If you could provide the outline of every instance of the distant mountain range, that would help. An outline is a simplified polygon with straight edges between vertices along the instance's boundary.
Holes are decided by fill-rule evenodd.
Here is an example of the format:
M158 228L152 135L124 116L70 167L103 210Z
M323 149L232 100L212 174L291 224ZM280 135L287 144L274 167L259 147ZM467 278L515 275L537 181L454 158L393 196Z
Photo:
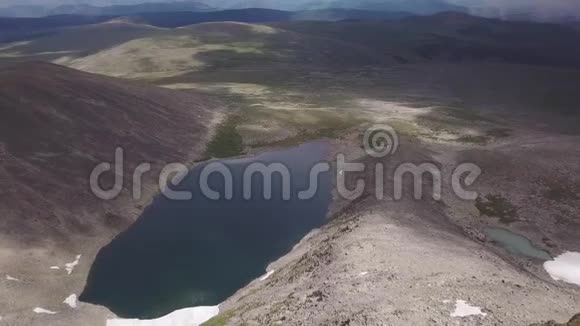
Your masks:
M563 23L580 20L580 15L572 10L540 10L533 6L521 6L504 4L500 7L488 5L478 6L463 6L459 0L296 0L290 1L258 0L143 0L149 2L137 3L141 0L121 0L117 1L97 0L80 0L62 5L55 5L67 0L53 0L41 5L17 5L7 6L11 1L5 2L6 8L0 8L0 17L40 17L56 15L116 16L149 13L176 12L201 12L257 8L288 11L303 11L341 9L380 12L404 12L419 15L429 15L442 12L455 11L490 18L498 18L504 20L529 21L547 21Z
M129 15L141 13L173 12L186 11L197 11L201 12L205 11L216 10L217 9L204 3L195 1L176 1L174 2L149 2L138 4L103 6L97 6L85 4L72 4L57 6L43 5L13 6L5 8L0 8L0 17L16 17L20 18L27 17L40 17L56 15L77 15L100 16L106 16Z
M529 65L580 67L580 33L571 27L555 24L524 22L509 22L450 12L427 16L412 16L397 19L369 20L343 19L339 21L318 21L294 20L295 13L264 9L224 10L218 15L194 16L190 13L147 14L121 17L110 23L54 30L46 35L41 34L0 48L0 55L6 63L33 59L50 61L93 72L114 75L140 76L152 71L164 76L169 73L175 76L202 67L235 67L246 64L313 64L317 66L337 67L404 64L430 62L505 62ZM197 24L181 28L157 28L150 26L185 24L204 18L206 23L213 19L213 23ZM274 22L255 24L246 24L253 20L269 18ZM224 22L224 17L246 22ZM171 67L164 62L171 62Z
M264 8L273 9L294 11L324 9L334 8L349 9L356 9L374 11L389 11L393 12L402 11L418 14L431 14L444 11L467 11L465 7L448 3L446 0L321 0L317 1L309 0L282 1L262 0L206 0L206 4L222 9Z
M35 17L2 17L3 13L18 16L26 12L39 14L44 10L42 6L20 6L4 10L0 9L0 42L16 41L50 33L59 28L101 23L114 20L118 21L151 25L156 27L173 28L200 23L228 21L250 23L258 23L281 22L301 20L335 21L378 20L386 21L439 11L465 13L466 8L448 4L442 0L390 0L386 1L366 0L356 2L352 0L335 0L308 4L302 0L297 0L295 6L312 7L313 9L294 11L260 8L214 10L206 3L199 1L187 1L163 3L146 3L134 5L119 5L104 7L81 5L58 7L44 13L49 16ZM266 5L270 1L254 0L221 0L214 4L221 7L233 6L237 7ZM508 20L534 20L532 16L510 15ZM579 23L568 20L561 22L578 29ZM486 11L484 16L494 16L493 11ZM336 8L324 8L324 6L335 6ZM361 8L357 9L348 9L353 6ZM370 8L371 10L359 9Z
M40 17L48 15L51 8L43 5L18 5L16 6L12 6L4 8L0 8L0 17Z
M198 12L218 10L260 8L293 11L316 10L324 10L332 8L343 9L353 9L369 11L406 12L417 14L431 14L444 11L467 11L466 7L450 4L443 0L336 0L327 0L319 1L307 0L285 1L257 0L208 0L165 2L161 0L155 0L158 2L150 2L138 4L103 6L98 6L82 3L57 6L44 5L26 6L21 5L4 8L0 8L0 17L38 17L67 14L99 16L116 15L127 15L147 13L194 11Z
M348 8L369 10L378 11L403 11L418 14L428 15L440 12L453 11L466 12L467 8L457 5L450 4L443 0L364 0L334 0L325 7L330 8Z
M77 5L65 5L57 7L49 11L47 15L57 15L68 14L83 15L102 16L129 15L143 13L175 12L188 11L208 11L216 9L203 3L191 1L178 1L180 2L156 3L145 3L134 5L121 5L101 7L83 4Z
M234 9L221 11L199 12L186 11L176 12L154 12L135 14L125 14L97 16L75 15L61 15L33 18L18 18L8 17L0 18L0 28L3 32L0 36L0 42L16 41L22 39L49 33L55 29L66 27L87 25L101 23L114 20L119 21L151 25L157 27L172 28L207 22L232 21L236 22L255 23L278 22L298 20L315 20L330 21L353 20L389 20L412 16L412 14L403 12L390 12L343 9L313 10L294 12L269 9Z
M172 28L207 22L221 22L228 21L248 23L257 23L278 22L302 20L332 21L351 20L389 20L412 16L412 14L403 12L378 12L346 9L308 10L295 12L270 9L234 9L228 10L200 13L201 12L179 12L157 13L145 13L128 17L136 20L137 22L144 23L158 27Z
M349 9L356 9L372 11L383 11L398 12L402 11L409 12L416 14L431 14L446 11L467 11L467 8L449 3L444 0L325 0L321 1L305 0L299 0L287 2L275 2L267 0L221 0L211 2L214 6L225 9L246 8L266 8L298 11L301 10L310 10L334 8Z

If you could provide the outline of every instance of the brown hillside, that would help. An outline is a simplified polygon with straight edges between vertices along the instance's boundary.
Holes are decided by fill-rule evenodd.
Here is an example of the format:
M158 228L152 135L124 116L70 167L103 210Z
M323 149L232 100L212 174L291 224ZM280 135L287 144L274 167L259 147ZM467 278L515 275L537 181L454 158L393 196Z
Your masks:
M71 69L44 63L34 63L0 69L0 178L3 186L0 191L1 230L12 238L36 242L41 234L43 238L66 240L69 234L92 234L101 228L116 229L127 224L134 217L126 216L128 207L136 206L123 198L112 202L104 202L94 197L88 186L90 172L100 161L112 162L116 146L122 146L126 152L126 178L130 179L131 167L141 162L150 162L157 166L164 162L173 161L186 163L196 158L202 152L219 105L203 96L146 86L76 71ZM126 180L125 187L130 187L130 180Z

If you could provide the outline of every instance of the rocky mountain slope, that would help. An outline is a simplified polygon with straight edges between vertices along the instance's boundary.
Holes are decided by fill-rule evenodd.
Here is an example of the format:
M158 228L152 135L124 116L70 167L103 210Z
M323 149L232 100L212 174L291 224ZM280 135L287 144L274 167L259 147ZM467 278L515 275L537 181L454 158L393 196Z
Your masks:
M93 258L99 248L132 223L158 190L156 176L165 162L191 162L202 157L213 129L223 112L222 104L205 96L163 89L90 74L46 63L30 63L0 69L0 179L3 186L0 192L1 235L0 268L3 283L0 304L3 321L29 325L42 320L43 315L32 312L35 307L61 312L50 325L59 325L58 319L66 320L74 310L61 303L67 296L80 293ZM125 149L124 190L118 198L110 201L101 200L90 191L89 176L94 167L101 162L114 162L116 147ZM143 179L142 197L136 201L132 199L133 169L141 162L151 162L151 174ZM111 185L114 175L105 173L101 182L105 188Z
M577 193L580 183L574 171L580 160L580 153L575 147L579 132L575 121L579 118L577 107L578 99L571 88L548 86L553 85L579 85L579 71L519 65L444 64L440 65L408 65L348 74L312 73L304 79L317 94L321 102L334 98L333 107L336 111L354 110L358 117L366 116L370 124L385 123L395 127L402 137L396 154L377 160L385 165L385 200L376 200L372 186L367 196L355 202L336 204L347 209L340 211L329 224L309 236L288 255L269 265L267 277L255 281L222 304L220 314L205 325L273 324L292 325L508 325L528 325L551 319L565 324L578 310L579 287L555 280L541 267L545 260L580 248L576 233L580 224L576 213L580 207ZM442 201L432 201L428 195L419 200L412 199L413 186L408 184L402 201L393 197L393 169L403 162L432 162L442 168L444 181ZM448 173L461 162L471 162L481 167L484 173L471 189L486 197L497 198L511 209L509 214L485 210L475 201L462 201L451 191ZM342 130L333 142L337 152L347 154L348 161L368 163L363 179L374 185L374 162L359 148L364 125L359 128ZM511 252L483 232L488 227L500 228L528 238L532 245L547 253L545 259L531 258ZM525 88L528 96L521 96L510 84ZM427 179L422 190L430 192L432 183ZM349 190L361 175L352 174ZM468 305L472 313L463 316L462 312Z

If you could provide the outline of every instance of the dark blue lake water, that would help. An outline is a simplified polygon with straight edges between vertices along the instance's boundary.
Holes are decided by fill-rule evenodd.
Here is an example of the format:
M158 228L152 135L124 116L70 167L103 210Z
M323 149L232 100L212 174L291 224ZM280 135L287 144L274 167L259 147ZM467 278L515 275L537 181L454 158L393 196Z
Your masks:
M296 194L310 185L310 167L328 157L327 145L317 141L286 150L265 153L251 158L221 161L230 168L234 177L234 199L210 200L201 193L198 180L203 165L195 167L177 188L193 191L193 199L186 201L176 201L160 196L144 212L137 222L100 251L93 265L81 300L105 306L121 317L147 319L156 318L185 307L217 305L252 280L264 274L267 265L288 252L311 230L324 224L331 199L331 172L319 174L318 191L312 199L300 200ZM270 200L264 199L262 177L255 175L251 183L253 198L247 201L242 195L243 173L248 165L254 162L283 163L291 172L291 200L282 199L282 178L275 173L272 179L272 196ZM224 189L223 177L213 173L208 180L213 189Z

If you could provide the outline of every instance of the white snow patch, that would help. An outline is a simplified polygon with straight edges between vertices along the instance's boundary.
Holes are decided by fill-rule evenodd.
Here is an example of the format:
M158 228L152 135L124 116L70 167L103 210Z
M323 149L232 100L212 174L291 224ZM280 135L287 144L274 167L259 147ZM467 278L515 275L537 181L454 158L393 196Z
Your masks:
M456 303L455 307L455 311L451 313L451 317L464 317L476 315L484 316L488 315L486 313L482 312L481 308L469 305L466 301L462 300L457 300Z
M68 305L72 308L74 309L77 308L77 303L78 303L76 294L72 294L62 302Z
M219 314L219 306L200 306L202 307L197 307L181 309L160 318L152 320L124 319L108 319L106 325L107 326L198 326L210 319Z
M80 259L82 255L78 254L80 255L77 255L75 261L74 261L70 263L65 264L66 268L65 268L69 276L73 272L74 268L79 264L80 260Z
M258 280L263 281L264 281L270 277L275 271L276 270L273 270L269 271Z
M444 300L441 302L445 303L449 303L452 301L448 300Z
M567 252L557 257L553 259L555 260L545 262L543 266L553 279L558 281L562 281L573 284L580 285L580 253L574 252Z
M9 275L6 275L6 280L11 281L21 282L22 281Z
M359 273L359 276L363 277L361 276L365 276L369 273L366 271Z
M60 270L60 267L58 266L51 266L50 269L53 270Z
M33 309L34 312L38 314L57 314L58 312L51 311L40 307L37 307Z

